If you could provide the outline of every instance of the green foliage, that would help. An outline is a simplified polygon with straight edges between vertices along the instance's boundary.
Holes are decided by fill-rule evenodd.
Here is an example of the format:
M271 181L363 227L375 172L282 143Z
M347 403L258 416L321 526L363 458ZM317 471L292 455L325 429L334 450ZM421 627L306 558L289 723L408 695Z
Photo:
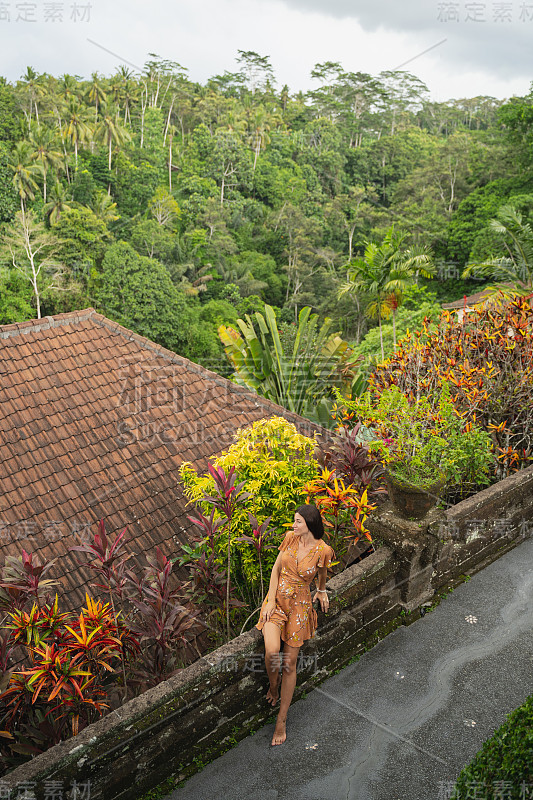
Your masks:
M71 185L72 196L73 200L83 205L91 206L96 192L97 185L91 173L88 169L83 169L81 170L77 170Z
M450 800L465 800L476 795L484 797L488 800L496 800L500 795L500 787L505 786L504 791L509 800L522 800L533 780L533 695L529 695L524 704L507 716L507 719L486 742L471 762L460 773Z
M107 316L142 335L174 351L187 356L193 352L207 359L216 355L216 341L198 326L192 310L187 307L184 293L173 284L165 268L157 260L139 255L127 242L119 242L109 247L103 260L101 273L98 277L98 286L94 281L91 288L97 304Z
M398 309L396 317L396 334L398 342L410 331L416 331L421 329L425 318L435 321L439 319L441 312L441 307L436 299L436 295L425 288L414 285L405 290L403 305ZM367 375L381 360L381 349L379 327L374 327L369 330L360 343L354 347L354 355L363 357L363 362ZM394 351L393 323L382 323L382 335L385 358L390 357Z
M145 219L138 222L132 226L130 238L130 242L140 255L146 256L150 258L154 258L165 264L171 263L173 259L173 253L175 245L174 237L172 233L154 219Z
M284 324L298 320L298 312L307 305L318 315L317 331L329 316L346 339L360 341L368 329L367 316L376 300L375 293L361 295L359 286L350 300L337 297L348 264L356 264L370 240L380 248L393 224L413 254L432 246L437 256L463 264L473 254L477 260L504 255L486 224L496 214L495 202L531 189L531 95L503 104L491 97L466 98L446 103L431 103L424 83L406 71L388 71L375 75L347 72L339 62L316 63L310 75L319 83L309 93L292 94L287 85L276 91L269 58L244 49L238 53L239 70L211 77L204 85L190 81L183 66L153 57L138 76L122 68L108 78L95 72L88 81L69 75L56 78L30 68L14 85L0 78L0 222L14 228L14 211L23 207L46 221L53 228L64 215L73 212L63 248L68 280L77 279L82 289L62 289L46 300L46 311L73 310L88 301L86 281L97 291L104 248L127 240L139 254L164 264L174 285L183 293L187 320L193 320L186 353L201 363L220 353L220 341L213 342L212 327L201 331L195 322L199 307L213 300L230 299L242 318L262 311L257 302L224 297L227 284L235 284L241 298L257 297L277 309ZM404 272L380 303L383 323L392 294L393 331L416 323L401 316L402 295L411 278ZM470 283L430 284L447 301L463 295ZM93 221L79 206L91 209L108 230L103 240ZM361 350L375 351L374 331ZM390 332L385 323L383 329L387 350Z
M62 265L57 258L57 252L59 243L55 235L46 230L43 222L38 221L33 211L29 210L25 212L20 211L16 213L14 225L0 241L0 264L13 265L14 269L18 271L31 286L38 317L40 317L40 300L41 294L46 288L58 290L62 290L65 277Z
M353 401L339 399L339 404L378 437L369 443L370 452L381 455L391 475L402 481L423 488L429 488L441 475L448 484L473 483L480 485L488 483L488 473L493 460L490 436L478 426L466 423L457 412L451 399L449 385L443 381L439 394L432 398L421 394L413 403L395 386L388 387L376 401L370 392Z
M465 198L460 203L448 226L447 239L447 257L452 260L456 260L462 267L471 259L471 254L477 239L486 227L489 221L496 213L506 194L506 182L500 179L475 189Z
M74 277L87 281L91 270L100 266L107 246L112 239L104 221L98 218L90 208L81 206L67 209L62 213L54 227L54 233L60 240L58 251L58 258L72 270Z
M113 181L115 188L114 192L116 201L121 214L132 217L136 215L145 213L161 179L161 169L145 157L142 152L135 151L127 155L123 152L118 153L115 160L116 177Z
M12 181L12 171L9 167L9 154L6 145L0 140L0 223L12 221L16 211L19 206L19 202Z
M261 293L267 303L274 306L281 306L283 302L286 285L286 281L285 276L280 275L277 269L275 260L270 256L254 251L243 251L240 255L240 259L246 266L255 279L265 283L266 287Z
M533 92L531 88L526 97L513 97L499 109L498 116L500 121L506 127L507 135L521 166L531 169L531 150L533 142Z
M229 359L235 370L235 381L252 389L290 410L303 415L310 419L328 424L332 386L343 385L342 370L347 368L350 351L348 344L337 335L330 333L332 321L328 319L318 329L318 315L312 314L308 306L300 310L298 327L291 352L286 353L283 347L273 308L265 303L264 315L256 312L255 316L258 332L249 316L237 321L241 333L230 327L220 326L219 333Z
M363 256L355 258L349 263L346 281L338 290L339 299L346 295L350 295L359 307L361 297L365 305L365 315L377 318L379 327L381 359L385 358L382 320L392 314L393 330L393 343L396 344L396 313L403 300L404 293L414 282L419 273L428 278L434 274L434 269L429 251L424 248L414 247L405 248L406 234L399 234L392 225L386 232L382 242L367 241Z
M36 315L31 305L31 290L30 285L19 272L13 269L0 269L0 324L6 324L31 319Z
M496 246L491 247L491 253L499 249L501 253L500 257L487 258L483 263L470 264L465 270L463 277L467 277L472 274L478 274L487 277L491 277L496 281L509 284L515 289L523 293L528 293L533 287L533 230L531 222L533 206L533 195L527 195L522 197L512 198L509 203L501 206L495 219L490 220L490 229L494 236ZM520 207L525 208L525 213L521 212Z
M17 118L19 114L15 94L12 88L6 81L5 77L0 77L0 142L7 142L14 141L18 133L17 126Z
M152 106L146 109L144 114L143 129L143 148L146 158L158 169L160 178L163 179L164 173L165 154L164 137L165 120L160 108Z
M256 421L252 426L238 431L234 437L234 442L227 451L211 459L215 467L222 467L227 473L231 467L235 467L236 481L245 483L244 489L252 495L235 514L232 525L233 557L231 578L243 600L253 603L260 599L260 574L257 553L249 543L235 543L236 538L250 534L249 512L261 523L271 516L271 525L275 531L275 542L279 544L291 523L295 509L307 500L303 486L319 474L320 468L315 456L316 441L298 433L293 425L280 417ZM214 486L212 477L208 472L199 476L190 463L183 463L180 468L180 475L186 495L191 502L199 502L204 494L211 494ZM227 539L222 536L218 542L217 561L222 567L226 560ZM268 575L277 555L277 550L267 551L263 568L264 575Z

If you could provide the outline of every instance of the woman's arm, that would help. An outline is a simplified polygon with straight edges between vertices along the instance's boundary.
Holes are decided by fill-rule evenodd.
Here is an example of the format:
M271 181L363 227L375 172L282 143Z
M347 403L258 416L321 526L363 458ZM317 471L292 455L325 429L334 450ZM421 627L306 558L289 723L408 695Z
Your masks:
M279 576L281 569L281 560L282 556L281 551L277 557L272 569L268 592L271 597L275 597L276 592L278 587Z
M279 576L281 569L281 552L280 552L273 567L270 579L268 592L269 600L264 609L262 618L264 622L268 621L275 609L275 598L278 586Z
M317 568L317 590L313 598L313 603L317 598L320 603L322 611L325 612L329 609L329 598L325 589L327 578L327 566Z

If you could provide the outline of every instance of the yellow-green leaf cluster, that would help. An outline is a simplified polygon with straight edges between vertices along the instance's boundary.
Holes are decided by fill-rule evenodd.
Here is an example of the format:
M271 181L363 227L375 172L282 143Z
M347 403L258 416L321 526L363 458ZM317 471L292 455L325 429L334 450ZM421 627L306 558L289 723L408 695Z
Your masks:
M259 420L248 427L238 430L230 447L219 455L213 455L210 460L216 467L222 467L227 473L231 467L235 467L237 482L245 481L244 490L250 493L250 497L243 506L238 508L232 521L231 538L234 543L239 536L251 534L248 512L254 515L260 524L267 518L271 517L271 526L276 530L275 543L279 544L292 520L295 509L306 502L306 494L303 488L307 482L316 478L321 470L315 455L317 444L315 438L310 438L298 433L294 425L280 416ZM254 548L248 543L239 543L234 547L232 543L232 579L243 597L247 599L257 594L257 587L260 577L258 557ZM180 466L180 474L186 496L192 502L200 504L203 496L214 492L214 481L208 473L199 474L188 461ZM222 566L227 548L227 531L220 535L217 544L217 559ZM267 574L277 555L277 547L264 554L263 575Z

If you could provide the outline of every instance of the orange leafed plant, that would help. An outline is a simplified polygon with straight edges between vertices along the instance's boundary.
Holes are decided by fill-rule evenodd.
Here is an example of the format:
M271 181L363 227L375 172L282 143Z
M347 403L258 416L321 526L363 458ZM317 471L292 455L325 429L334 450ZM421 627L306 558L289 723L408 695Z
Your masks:
M337 478L335 471L324 467L318 478L307 483L303 488L307 495L307 502L315 504L320 510L333 545L335 552L340 556L344 555L349 545L354 544L364 535L370 544L372 539L368 530L363 526L368 514L377 507L368 502L368 490L361 491L352 484L346 486L342 479Z
M393 384L414 402L422 395L436 396L444 382L448 382L456 409L466 421L477 424L490 433L498 464L495 477L499 479L533 462L533 308L531 299L519 297L511 300L502 296L496 305L481 307L465 315L461 323L453 313L443 312L437 331L432 333L425 324L422 331L410 334L401 342L395 354L386 362L378 366L369 380L369 388L376 397Z

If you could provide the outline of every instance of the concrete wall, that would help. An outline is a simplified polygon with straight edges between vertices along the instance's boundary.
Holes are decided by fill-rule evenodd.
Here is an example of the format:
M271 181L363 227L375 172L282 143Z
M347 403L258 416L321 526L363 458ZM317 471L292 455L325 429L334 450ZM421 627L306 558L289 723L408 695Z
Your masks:
M205 760L221 753L234 741L265 722L272 712L264 699L267 686L261 634L255 628L209 654L170 679L91 725L75 738L62 743L2 778L3 787L14 790L23 782L29 782L38 800L44 800L48 781L61 781L65 798L71 797L73 783L90 784L90 800L107 800L135 798L173 774L189 775L195 768L195 759ZM399 624L416 619L424 603L430 603L437 592L481 568L533 532L533 467L510 477L445 511L432 511L421 523L400 519L387 503L369 525L381 545L375 553L331 579L328 584L332 604L327 615L320 614L317 636L303 647L295 698L331 674Z

